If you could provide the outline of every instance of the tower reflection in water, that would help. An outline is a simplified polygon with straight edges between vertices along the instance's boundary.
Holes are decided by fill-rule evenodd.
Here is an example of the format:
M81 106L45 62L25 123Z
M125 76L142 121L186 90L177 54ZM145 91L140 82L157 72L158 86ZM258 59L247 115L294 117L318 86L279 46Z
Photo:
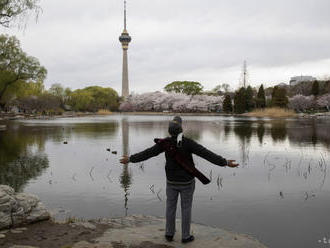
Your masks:
M132 183L132 178L131 173L128 168L128 164L124 164L122 173L120 177L120 184L124 191L124 202L125 216L129 215L128 214L128 202L129 190ZM125 155L129 155L129 124L125 118L121 120L122 136L122 154Z

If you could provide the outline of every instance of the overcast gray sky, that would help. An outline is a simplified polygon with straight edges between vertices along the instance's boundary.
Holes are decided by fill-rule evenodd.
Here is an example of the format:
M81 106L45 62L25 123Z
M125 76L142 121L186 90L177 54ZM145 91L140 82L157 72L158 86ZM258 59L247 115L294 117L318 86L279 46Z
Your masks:
M128 0L128 31L132 38L129 50L129 70L130 90L139 93L160 90L168 83L177 80L192 80L201 82L208 90L221 83L229 83L233 89L238 86L243 60L247 60L250 84L254 86L264 83L269 86L282 82L288 82L291 76L300 75L310 75L320 78L330 75L330 0L324 0L162 0ZM92 85L112 87L121 93L122 50L118 38L123 28L123 0L40 0L43 11L37 23L29 21L25 30L1 28L1 31L16 35L21 41L23 49L30 55L37 57L48 70L46 88L55 82L74 89Z

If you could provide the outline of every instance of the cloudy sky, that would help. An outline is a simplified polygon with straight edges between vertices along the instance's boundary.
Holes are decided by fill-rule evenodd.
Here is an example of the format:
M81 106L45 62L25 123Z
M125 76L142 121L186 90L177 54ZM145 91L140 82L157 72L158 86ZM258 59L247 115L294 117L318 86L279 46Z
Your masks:
M311 75L319 78L323 78L330 75L330 0L165 0L128 0L128 31L132 38L129 50L129 70L130 90L137 93L160 90L168 83L177 80L189 80L201 82L208 90L221 83L228 83L234 89L238 86L243 62L247 60L250 85L256 86L263 83L270 87L276 83L287 82L292 75ZM112 87L121 93L122 50L118 38L123 28L123 0L40 0L43 11L37 22L30 20L24 30L15 28L7 29L1 27L0 31L16 35L20 39L23 49L30 55L37 57L48 70L46 88L55 82L74 89L92 85Z

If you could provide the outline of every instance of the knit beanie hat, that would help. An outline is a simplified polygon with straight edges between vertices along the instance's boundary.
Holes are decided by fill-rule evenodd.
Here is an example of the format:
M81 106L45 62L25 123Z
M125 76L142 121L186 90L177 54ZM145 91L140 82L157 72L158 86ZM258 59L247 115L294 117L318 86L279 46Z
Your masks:
M183 129L182 131L182 120L180 116L175 116L171 122L170 120L168 131L171 136L177 136L181 133L182 133Z

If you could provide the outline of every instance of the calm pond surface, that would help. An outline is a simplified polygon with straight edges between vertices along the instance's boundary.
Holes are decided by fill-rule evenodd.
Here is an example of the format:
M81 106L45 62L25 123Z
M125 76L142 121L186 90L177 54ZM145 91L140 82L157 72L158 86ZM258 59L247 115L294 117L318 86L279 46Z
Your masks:
M213 180L206 187L197 181L193 210L193 221L234 231L251 234L270 247L330 247L323 239L330 240L330 184L328 168L330 160L330 119L320 119L260 120L247 118L183 116L185 134L217 153L229 159L235 159L242 165L238 168L221 168L195 156L196 166ZM153 145L153 138L167 136L168 121L173 117L163 116L128 116L115 115L104 117L68 118L44 121L37 120L10 122L6 131L0 131L0 184L9 184L17 190L36 194L56 214L56 218L63 219L72 216L86 218L115 217L133 214L164 216L165 210L165 187L164 154L141 163L122 166L118 161L122 154L132 154Z

